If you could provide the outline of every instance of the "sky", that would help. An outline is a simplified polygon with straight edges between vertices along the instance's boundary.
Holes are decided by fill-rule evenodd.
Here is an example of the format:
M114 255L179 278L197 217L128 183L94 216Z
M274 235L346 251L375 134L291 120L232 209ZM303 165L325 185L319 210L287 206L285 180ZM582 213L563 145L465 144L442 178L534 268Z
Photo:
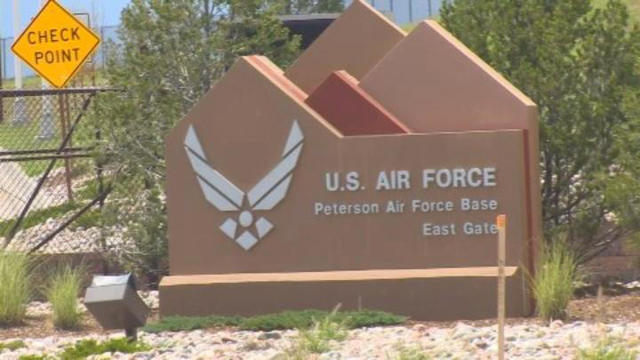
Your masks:
M119 24L120 11L131 1L129 0L58 0L59 3L72 12L83 12L91 14L92 27L115 25ZM12 8L12 4L13 0L0 0L0 38L7 37L13 37ZM41 5L41 0L18 0L20 12L20 31L26 27L30 21L32 17L36 15Z
M367 0L381 11L393 13L396 22L403 24L416 21L431 15L437 14L443 0ZM106 26L119 24L119 17L121 11L131 0L57 0L64 6L73 12L87 12L92 14L92 27ZM0 0L0 37L13 37L12 12L12 0ZM42 0L18 0L21 14L21 30L28 25L29 21L36 14ZM353 0L344 0L347 5Z

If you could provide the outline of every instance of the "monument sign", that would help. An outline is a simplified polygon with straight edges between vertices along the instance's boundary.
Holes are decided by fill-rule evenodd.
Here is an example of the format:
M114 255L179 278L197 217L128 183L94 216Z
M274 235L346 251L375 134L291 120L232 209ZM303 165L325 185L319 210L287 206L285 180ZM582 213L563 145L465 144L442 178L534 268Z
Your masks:
M167 137L167 185L171 275L161 280L160 295L161 315L252 314L294 309L343 307L381 309L421 319L441 320L486 318L496 315L497 238L496 215L507 214L506 275L507 315L522 316L531 313L531 300L523 273L532 269L536 240L540 232L536 107L533 103L432 20L423 22L407 35L363 1L356 1L284 72L263 56L241 57L229 71L199 102Z

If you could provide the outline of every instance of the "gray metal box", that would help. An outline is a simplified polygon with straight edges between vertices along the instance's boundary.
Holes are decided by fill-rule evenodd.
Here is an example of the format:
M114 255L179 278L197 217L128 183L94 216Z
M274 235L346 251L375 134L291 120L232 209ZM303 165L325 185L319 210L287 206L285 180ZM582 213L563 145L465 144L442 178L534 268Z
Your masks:
M142 326L146 323L146 319L150 311L144 302L137 294L134 279L131 274L117 276L94 276L91 286L87 288L84 303L88 310L95 318L104 329L133 329Z

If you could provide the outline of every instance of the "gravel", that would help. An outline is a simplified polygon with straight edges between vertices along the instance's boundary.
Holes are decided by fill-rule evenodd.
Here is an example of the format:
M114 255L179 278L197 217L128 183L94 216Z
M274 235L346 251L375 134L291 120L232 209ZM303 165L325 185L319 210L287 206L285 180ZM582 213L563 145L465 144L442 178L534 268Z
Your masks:
M417 349L434 359L496 359L496 327L459 322L454 324L417 323L405 326L375 327L351 330L346 340L332 343L332 349L328 352L313 356L314 359L346 359L353 360L376 359L398 359L401 352ZM221 329L155 334L140 332L138 338L152 347L150 351L133 354L106 354L90 357L90 359L239 359L281 360L286 359L286 351L294 345L298 334L296 330L261 332ZM640 321L634 321L605 324L581 321L563 322L558 320L545 324L540 322L523 320L513 321L506 326L506 346L508 359L572 359L580 348L590 347L606 338L624 341L626 348L640 350ZM54 355L81 339L93 339L101 341L124 335L117 333L96 333L80 336L55 336L22 338L26 347L11 351L7 349L0 351L0 359L19 359L20 355L32 354L39 355L43 354ZM40 316L50 314L49 303L32 302L28 308L29 316ZM158 308L158 291L138 293L153 310ZM7 342L13 339L6 339L2 342Z
M418 324L410 326L378 327L352 330L345 341L333 343L332 350L316 357L320 359L396 359L401 349L420 349L434 359L492 359L496 357L496 327L476 327L460 322L450 329ZM227 330L211 331L197 330L188 332L152 334L141 332L139 338L151 346L154 350L135 354L104 354L92 358L97 359L113 358L119 359L283 359L286 351L295 342L297 330L262 332L238 331ZM591 346L607 336L626 340L628 348L640 349L636 341L640 336L640 323L616 324L597 324L581 322L566 323L555 321L548 326L526 324L506 326L507 359L572 359L578 348ZM54 354L78 341L81 337L22 338L27 347L11 351L0 352L0 359L18 359L21 354ZM120 336L123 334L93 334L83 337L101 341Z
M497 347L496 325L482 325L488 322L459 323L417 323L404 326L374 327L351 330L346 340L332 343L332 349L324 354L312 355L312 359L332 360L337 359L354 360L377 359L394 360L399 359L400 353L418 350L433 359L495 359ZM275 331L243 331L230 329L156 333L139 332L139 339L152 347L150 351L133 354L111 353L93 356L88 359L210 359L285 360L287 351L296 343L298 334L297 330ZM611 339L622 342L625 348L640 352L640 320L606 323L578 321L563 322L558 320L546 323L529 319L510 319L506 329L506 359L573 359L579 349L591 347L605 339ZM39 337L35 333L33 337L21 338L26 346L12 351L5 349L0 351L0 359L18 359L22 355L55 355L82 339L93 339L100 341L122 337L122 332ZM48 316L51 311L49 303L33 302L28 307L29 316ZM159 304L157 290L138 293L152 309L157 310ZM19 339L3 339L3 343Z

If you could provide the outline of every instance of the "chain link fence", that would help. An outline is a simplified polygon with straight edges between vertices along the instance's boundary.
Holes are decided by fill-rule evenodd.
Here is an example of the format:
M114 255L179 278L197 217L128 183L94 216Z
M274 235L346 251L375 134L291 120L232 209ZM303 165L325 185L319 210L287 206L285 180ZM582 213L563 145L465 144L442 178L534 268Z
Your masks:
M82 122L92 98L101 89L83 88L56 90L0 90L0 247L8 244L9 249L25 251L38 251L48 253L62 253L89 252L98 245L99 229L94 222L99 216L92 208L100 202L95 200L100 195L101 185L91 151L96 139L97 132ZM80 217L76 214L82 209L87 210Z

